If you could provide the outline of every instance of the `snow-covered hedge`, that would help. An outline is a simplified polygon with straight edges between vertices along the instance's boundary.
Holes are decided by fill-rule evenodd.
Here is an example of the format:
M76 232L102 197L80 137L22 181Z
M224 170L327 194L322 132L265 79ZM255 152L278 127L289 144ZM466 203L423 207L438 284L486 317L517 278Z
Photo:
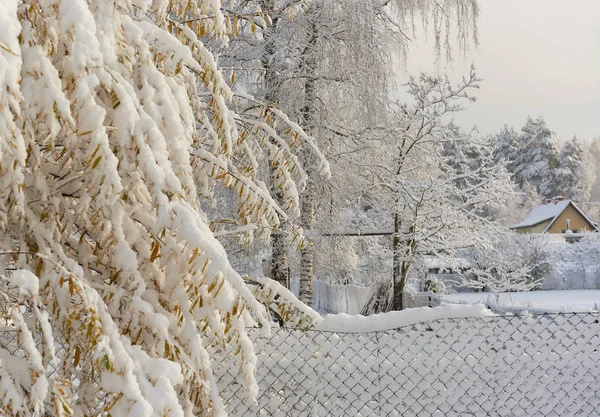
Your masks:
M494 292L515 291L527 291L535 289L559 290L568 289L600 289L600 233L585 233L575 239L571 236L568 241L564 235L504 233L496 238L491 237L488 244L471 250L466 250L461 254L469 263L470 267L447 280L451 287L468 288Z
M568 290L591 289L600 289L600 233L587 233L578 241L570 243L563 240L550 237L548 239L548 244L550 249L548 260L552 268L545 278L542 288L549 290Z

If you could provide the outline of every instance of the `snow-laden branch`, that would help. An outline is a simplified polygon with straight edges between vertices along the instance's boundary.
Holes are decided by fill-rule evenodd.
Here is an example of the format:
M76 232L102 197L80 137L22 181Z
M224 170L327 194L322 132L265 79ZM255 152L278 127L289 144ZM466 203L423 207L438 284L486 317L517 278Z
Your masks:
M131 3L127 0L88 2L78 0L40 1L34 6L21 0L6 0L0 8L0 264L18 270L10 277L2 277L8 291L0 297L0 319L17 334L15 350L0 349L0 402L4 413L17 416L60 415L96 415L100 407L110 415L170 416L226 415L211 368L213 357L231 348L250 399L258 395L255 377L257 358L245 328L258 324L267 335L272 322L266 307L283 299L284 317L307 328L317 317L277 284L262 281L259 290L250 285L232 268L227 253L212 231L199 201L213 197L218 186L234 190L238 197L235 221L239 232L269 235L282 221L291 222L299 208L298 188L307 178L297 156L295 141L306 145L327 166L314 141L278 110L239 115L232 100L237 100L205 42L207 34L225 44L232 34L216 0ZM269 168L275 161L277 182L269 189L256 173ZM180 25L187 16L214 15L201 24ZM278 205L272 196L282 190L287 197L286 204ZM292 239L301 237L301 232L291 223ZM289 133L278 130L288 121ZM53 350L58 342L65 349Z

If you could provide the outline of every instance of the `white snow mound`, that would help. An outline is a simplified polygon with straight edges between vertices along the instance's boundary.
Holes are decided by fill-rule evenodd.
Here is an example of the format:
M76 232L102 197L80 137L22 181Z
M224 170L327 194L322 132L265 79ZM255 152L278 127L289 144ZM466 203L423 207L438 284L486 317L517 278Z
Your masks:
M418 323L448 318L487 317L496 315L482 304L475 305L446 305L432 308L428 307L413 308L400 311L395 311L368 316L340 314L330 314L325 316L323 320L315 325L316 330L336 332L339 333L368 332L389 330L411 325Z

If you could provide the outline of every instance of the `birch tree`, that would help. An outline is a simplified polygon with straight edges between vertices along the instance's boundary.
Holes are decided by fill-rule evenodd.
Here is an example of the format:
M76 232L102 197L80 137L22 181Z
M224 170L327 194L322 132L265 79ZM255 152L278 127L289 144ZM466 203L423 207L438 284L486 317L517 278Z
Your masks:
M328 155L338 155L352 149L361 135L369 135L372 127L380 127L381 115L386 112L387 99L390 89L394 87L392 66L394 62L393 55L403 52L416 34L415 25L422 22L427 31L434 33L438 50L450 52L450 46L455 38L462 47L476 38L477 3L472 1L400 1L316 0L311 1L265 0L259 2L260 8L252 9L257 3L246 1L232 1L226 2L232 10L243 9L245 17L238 19L240 31L245 33L233 42L234 48L221 56L236 70L236 80L258 96L275 104L315 137ZM344 167L345 159L339 161L339 169L334 169L332 182L326 184L309 174L318 169L309 153L303 161L310 178L303 192L301 218L307 239L299 265L302 291L301 298L310 304L311 281L319 261L314 256L313 236L318 235L318 229L331 219L330 213L338 213L342 208L339 181L348 176ZM281 271L285 271L285 247L276 247L275 242L284 231L276 235L272 248L272 277L281 276ZM273 25L264 25L261 13L267 14ZM285 277L276 278L283 282Z
M449 37L453 27L461 40L468 40L476 31L477 4L472 2L456 4L444 3L435 5L431 2L369 2L349 0L335 1L312 1L306 13L290 22L282 20L282 33L291 33L298 46L297 60L291 59L289 78L284 78L280 90L287 99L282 103L287 112L298 115L304 127L316 137L329 157L351 152L360 158L361 136L368 136L380 128L387 112L388 94L395 85L390 68L394 62L390 56L403 53L407 46L413 25L418 20L439 22L430 29L440 38ZM341 186L350 174L344 159L340 159L333 173L332 185L309 181L303 198L302 225L309 235L319 235L318 228L326 224L332 213L340 213L348 189ZM309 241L302 252L300 278L300 298L310 304L312 283L315 265L314 241ZM309 156L306 161L308 170L313 165ZM440 50L448 46L439 44Z
M211 368L214 357L209 353L231 344L250 400L257 397L256 357L245 327L258 324L267 335L271 325L265 304L303 328L319 318L274 281L257 279L247 283L231 266L225 251L214 235L200 201L212 199L218 186L233 190L238 197L236 224L249 241L256 236L268 239L270 231L299 211L298 189L308 179L295 153L309 148L326 177L328 168L311 137L279 110L262 104L242 116L232 110L252 98L230 88L207 46L210 42L226 45L235 30L216 2L179 0L131 2L127 0L88 2L77 0L5 0L0 8L0 256L1 274L0 320L16 334L12 349L0 348L0 413L13 416L70 415L96 415L98 408L118 416L226 416ZM284 196L280 205L256 173L265 163L275 168L275 188Z

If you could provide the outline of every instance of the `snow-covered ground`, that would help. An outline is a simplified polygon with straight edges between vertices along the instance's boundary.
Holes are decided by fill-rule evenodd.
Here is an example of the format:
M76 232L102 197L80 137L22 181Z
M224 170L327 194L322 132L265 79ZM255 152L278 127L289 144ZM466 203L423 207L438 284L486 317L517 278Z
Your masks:
M471 304L486 303L496 304L501 306L529 308L543 310L550 312L577 312L597 310L600 309L600 290L566 290L564 291L538 291L511 293L499 293L497 300L494 295L490 293L481 292L477 293L463 293L447 294L442 297L443 301L449 303Z

